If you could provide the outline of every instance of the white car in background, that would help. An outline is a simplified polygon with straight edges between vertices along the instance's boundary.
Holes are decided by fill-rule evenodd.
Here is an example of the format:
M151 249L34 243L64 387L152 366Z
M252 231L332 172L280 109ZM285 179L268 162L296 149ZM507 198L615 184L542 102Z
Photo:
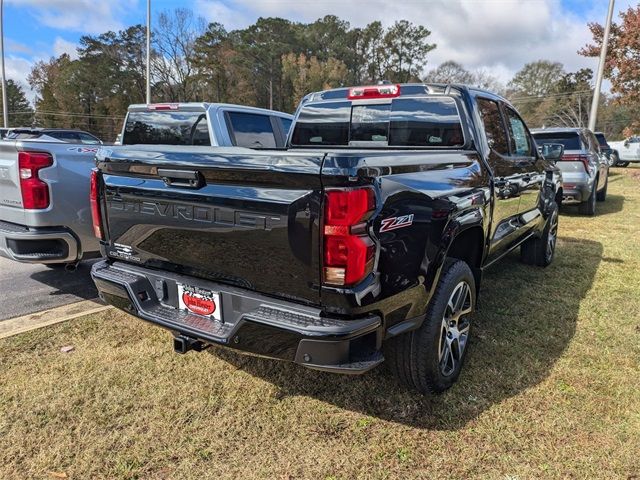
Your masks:
M640 163L640 136L632 136L622 141L614 142L608 142L611 149L617 152L618 158L614 166L627 167L631 163Z

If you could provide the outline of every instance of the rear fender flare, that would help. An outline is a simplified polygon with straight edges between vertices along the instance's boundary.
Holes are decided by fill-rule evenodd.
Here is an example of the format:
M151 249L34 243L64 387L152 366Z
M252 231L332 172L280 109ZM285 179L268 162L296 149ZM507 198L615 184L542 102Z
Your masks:
M481 277L481 265L483 264L487 251L487 226L486 215L482 206L481 206L461 212L451 217L443 232L441 246L437 254L431 262L427 270L426 285L428 285L430 290L430 296L433 295L435 288L439 280L445 260L449 254L454 243L461 235L474 229L481 232L482 245L478 245L480 257L477 265L470 265L476 279L476 288L479 289Z

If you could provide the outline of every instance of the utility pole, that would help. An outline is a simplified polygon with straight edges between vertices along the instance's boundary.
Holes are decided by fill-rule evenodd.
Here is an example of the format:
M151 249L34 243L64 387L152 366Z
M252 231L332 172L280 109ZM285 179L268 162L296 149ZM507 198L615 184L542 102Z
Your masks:
M147 0L147 12L146 35L146 103L149 104L151 103L151 81L150 79L151 73L150 67L151 61L151 0Z
M606 58L613 14L615 0L610 0L606 24L605 27L600 56L595 88L591 108L589 119L589 129L595 132L599 103L602 83L604 72Z
M3 21L3 10L4 4L3 0L0 0L0 55L1 59L0 63L1 75L2 100L3 104L3 127L9 128L8 117L7 88L5 70L4 40Z

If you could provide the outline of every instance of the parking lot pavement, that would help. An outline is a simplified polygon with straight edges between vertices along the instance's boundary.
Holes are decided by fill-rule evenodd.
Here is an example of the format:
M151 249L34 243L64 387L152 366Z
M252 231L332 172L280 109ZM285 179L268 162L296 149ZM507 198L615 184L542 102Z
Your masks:
M84 300L97 298L98 294L93 282L90 277L90 267L95 260L85 261L80 264L75 272L67 272L63 269L51 269L42 265L35 265L23 264L0 258L0 321Z

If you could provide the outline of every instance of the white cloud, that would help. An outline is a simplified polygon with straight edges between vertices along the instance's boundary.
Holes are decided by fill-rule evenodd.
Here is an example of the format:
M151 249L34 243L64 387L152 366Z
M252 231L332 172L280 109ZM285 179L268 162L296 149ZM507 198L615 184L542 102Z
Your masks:
M56 37L53 46L53 54L57 57L65 53L69 55L72 60L78 58L77 48L78 46L76 43L68 41L60 37Z
M223 24L227 30L231 30L244 27L252 23L256 19L231 8L222 2L213 0L196 0L194 4L194 12L198 15L203 17L209 22L215 22Z
M12 55L7 55L5 58L5 70L7 79L11 79L18 83L23 89L30 102L34 102L35 94L30 88L27 82L27 78L33 65L31 61Z
M31 13L41 24L55 29L79 32L89 34L97 34L112 30L122 29L124 25L121 19L132 9L137 5L137 0L6 0L11 4L22 7L32 7Z

